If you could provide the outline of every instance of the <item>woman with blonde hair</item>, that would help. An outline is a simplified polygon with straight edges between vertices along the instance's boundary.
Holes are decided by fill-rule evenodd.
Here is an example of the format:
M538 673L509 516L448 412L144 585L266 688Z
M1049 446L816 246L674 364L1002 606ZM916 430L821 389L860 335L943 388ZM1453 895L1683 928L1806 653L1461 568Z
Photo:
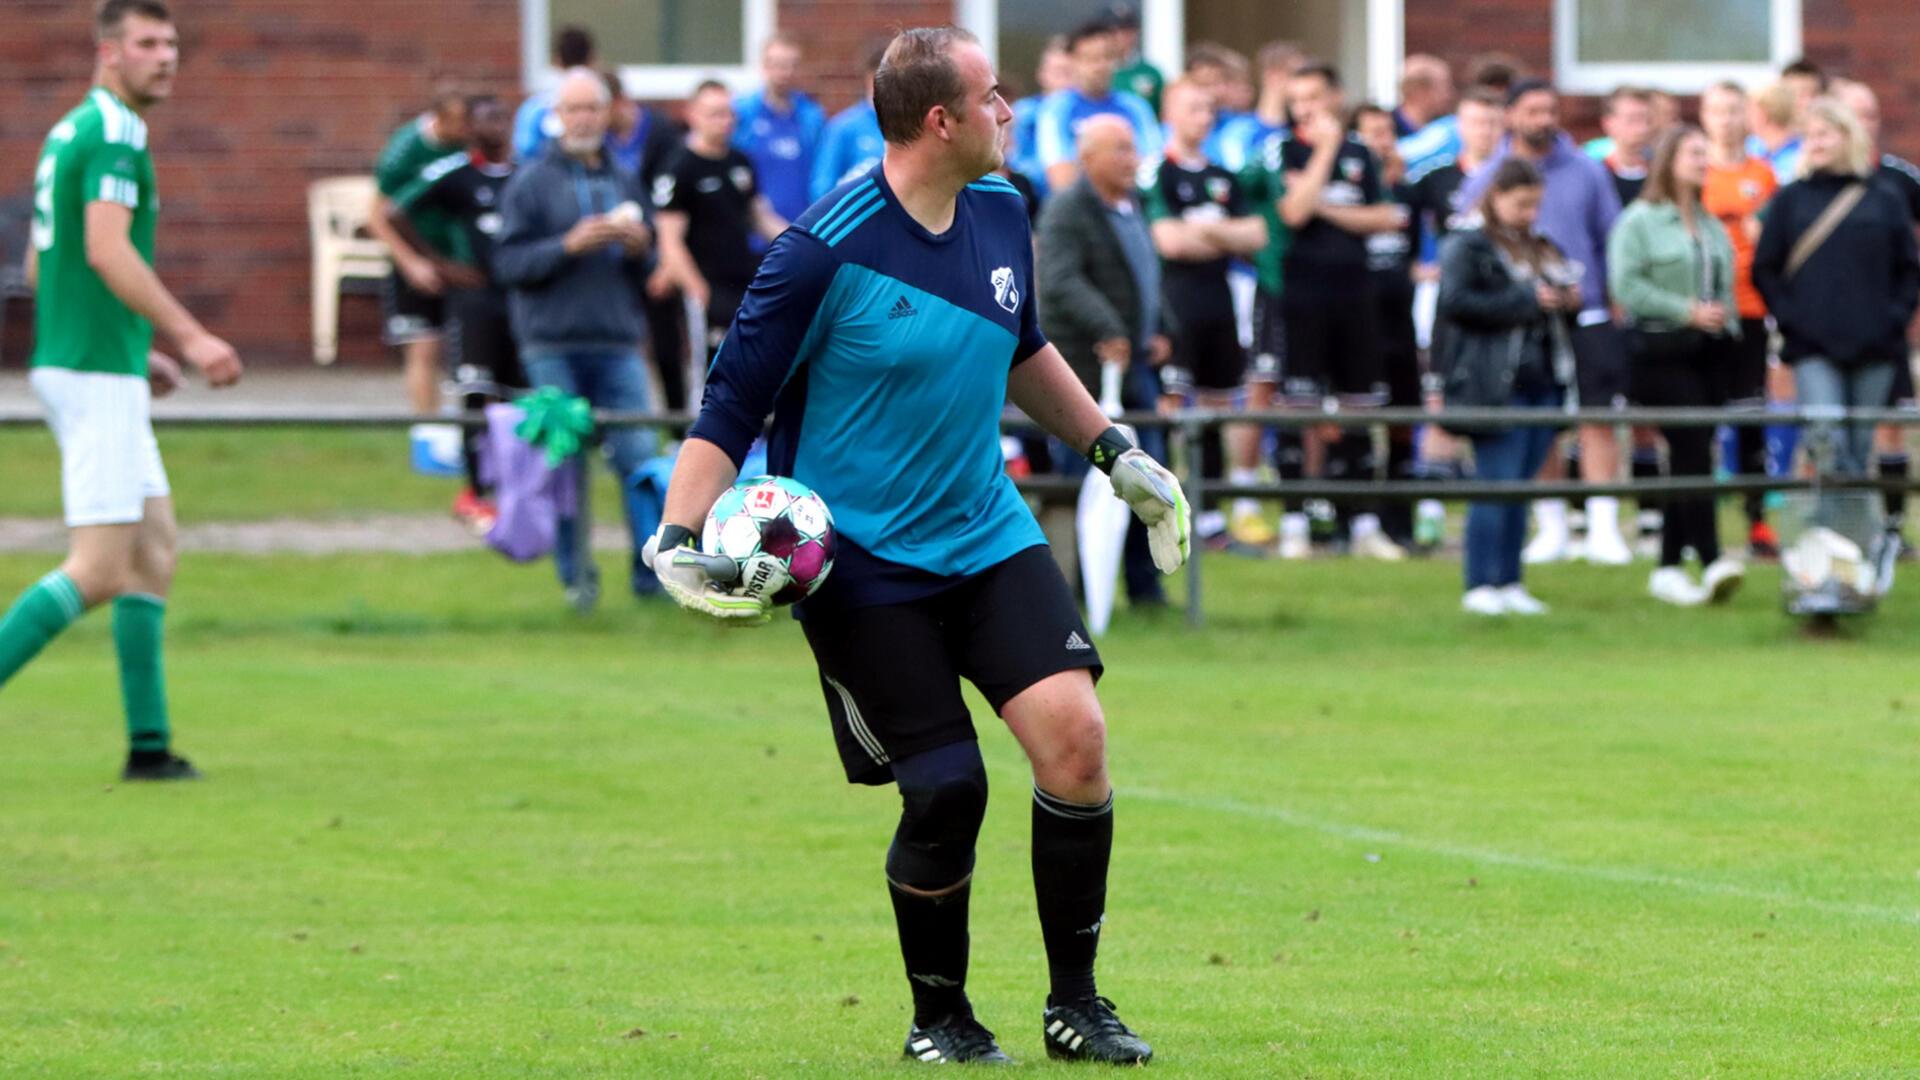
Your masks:
M1734 301L1734 252L1725 228L1703 205L1702 196L1709 165L1709 143L1701 130L1689 124L1665 133L1657 142L1650 172L1641 196L1620 216L1608 241L1609 294L1625 312L1634 401L1645 406L1707 408L1725 402L1726 370L1733 358L1730 345L1743 330ZM1665 507L1660 562L1648 586L1654 598L1681 606L1724 601L1737 589L1745 572L1739 561L1721 556L1714 500L1706 495L1670 499ZM1661 432L1668 445L1670 472L1675 478L1712 476L1712 428L1667 426ZM1690 548L1704 569L1698 585L1687 576L1683 561Z
M1875 167L1868 136L1854 113L1833 97L1821 97L1809 106L1801 178L1780 190L1769 208L1755 254L1752 276L1785 340L1781 358L1794 367L1799 404L1804 407L1884 408L1889 402L1897 364L1906 358L1906 330L1920 301L1920 254L1906 210L1888 189L1870 181ZM1848 423L1838 432L1832 424L1813 426L1808 434L1821 471L1844 476L1864 476L1872 453L1874 425Z

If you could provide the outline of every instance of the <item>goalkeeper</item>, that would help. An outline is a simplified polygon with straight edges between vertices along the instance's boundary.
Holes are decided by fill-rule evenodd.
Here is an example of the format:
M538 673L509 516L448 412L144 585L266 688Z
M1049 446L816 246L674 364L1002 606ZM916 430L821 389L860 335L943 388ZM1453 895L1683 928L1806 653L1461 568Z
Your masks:
M959 680L972 681L1020 741L1033 767L1032 866L1051 983L1041 1025L1050 1056L1142 1063L1152 1053L1096 991L1093 962L1102 930L1113 821L1103 717L1094 689L1102 664L1040 530L1002 467L998 421L1007 399L1112 475L1115 488L1149 527L1154 562L1170 574L1188 557L1189 509L1176 479L1111 424L1036 325L1029 223L1017 189L994 175L1011 114L980 44L963 30L911 29L894 38L875 77L874 104L887 145L883 163L831 191L773 243L714 362L701 413L680 454L649 560L676 601L714 618L750 624L769 617L763 600L730 596L707 579L693 536L771 413L768 470L812 486L832 509L838 531L834 573L818 593L795 608L815 656L838 750L850 782L898 785L904 809L885 866L915 1011L905 1053L923 1062L1006 1060L990 1033L973 1015L966 993L969 888L988 781Z

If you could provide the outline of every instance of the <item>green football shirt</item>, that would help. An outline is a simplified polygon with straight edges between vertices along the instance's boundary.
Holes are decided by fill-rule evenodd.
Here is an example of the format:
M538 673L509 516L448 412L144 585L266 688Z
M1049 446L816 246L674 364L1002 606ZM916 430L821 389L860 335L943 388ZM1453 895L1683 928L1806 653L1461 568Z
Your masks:
M419 179L426 168L443 158L462 149L460 145L437 142L428 137L424 119L418 117L399 128L388 141L376 164L375 177L380 192L391 200ZM466 243L455 219L437 208L419 207L407 211L406 216L420 236L436 253L463 262L470 261Z
M37 254L36 343L31 365L146 377L152 324L121 301L88 263L85 230L86 206L93 202L107 202L132 209L130 239L140 256L153 264L158 204L153 165L147 149L148 128L136 113L108 90L97 87L50 131L36 169L31 240Z
M1259 288L1273 297L1282 294L1283 266L1293 233L1280 216L1278 202L1285 195L1286 185L1281 149L1283 139L1277 134L1268 138L1250 154L1239 175L1241 193L1248 206L1257 211L1267 223L1268 242L1253 258Z
M1132 62L1117 69L1111 85L1114 89L1129 91L1145 99L1158 116L1165 79L1158 69L1142 56L1136 55Z

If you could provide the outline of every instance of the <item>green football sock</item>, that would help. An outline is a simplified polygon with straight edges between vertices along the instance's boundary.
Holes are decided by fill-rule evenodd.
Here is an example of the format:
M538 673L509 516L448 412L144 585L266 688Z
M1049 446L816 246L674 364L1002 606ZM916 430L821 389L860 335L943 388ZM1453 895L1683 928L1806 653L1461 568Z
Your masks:
M159 751L168 749L170 738L162 656L162 630L166 601L150 594L126 594L114 600L113 627L130 747L136 751Z
M42 578L22 594L0 622L0 687L4 685L57 635L83 614L84 604L79 589L63 571L54 570Z

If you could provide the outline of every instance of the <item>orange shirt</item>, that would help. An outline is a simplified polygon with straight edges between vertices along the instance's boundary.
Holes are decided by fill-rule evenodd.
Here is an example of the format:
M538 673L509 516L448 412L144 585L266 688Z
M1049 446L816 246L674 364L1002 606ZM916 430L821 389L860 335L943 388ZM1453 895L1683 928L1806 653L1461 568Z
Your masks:
M1760 318L1766 315L1765 303L1752 283L1752 266L1757 238L1757 215L1780 186L1772 167L1759 158L1748 158L1736 166L1709 166L1702 194L1705 209L1721 221L1732 243L1734 253L1736 305L1741 318Z

